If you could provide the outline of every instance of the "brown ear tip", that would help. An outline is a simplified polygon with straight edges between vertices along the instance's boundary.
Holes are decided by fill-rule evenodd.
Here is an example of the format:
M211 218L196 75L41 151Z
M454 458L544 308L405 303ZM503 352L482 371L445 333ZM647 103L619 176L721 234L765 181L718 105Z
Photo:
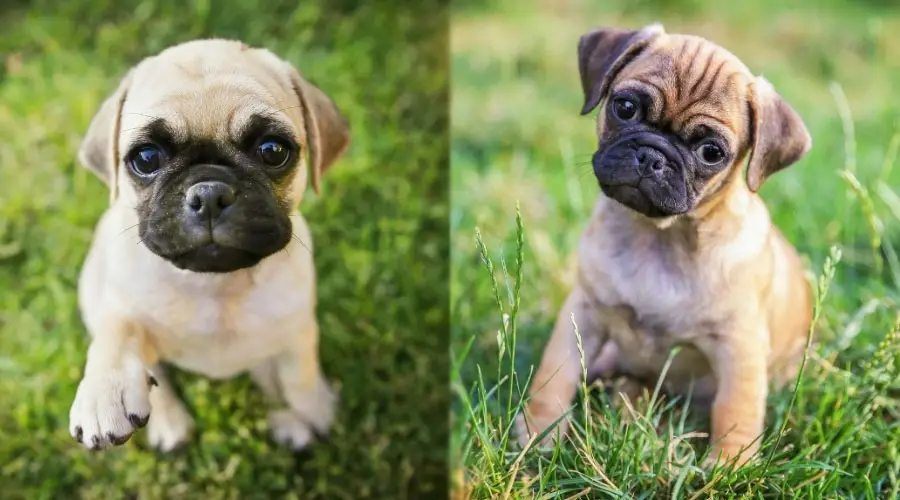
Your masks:
M746 182L747 186L751 193L755 193L754 194L758 192L761 184L761 180L754 179L752 178L748 178Z

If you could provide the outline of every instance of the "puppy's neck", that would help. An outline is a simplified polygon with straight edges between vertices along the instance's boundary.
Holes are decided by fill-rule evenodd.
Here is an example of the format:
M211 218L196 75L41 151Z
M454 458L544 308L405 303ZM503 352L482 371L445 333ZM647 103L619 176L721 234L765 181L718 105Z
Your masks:
M611 202L642 231L652 232L670 242L684 242L690 251L694 251L703 246L707 238L713 238L717 241L737 237L747 214L752 208L755 195L737 178L731 180L715 195L702 203L694 210L689 213L662 218L649 218L614 202Z

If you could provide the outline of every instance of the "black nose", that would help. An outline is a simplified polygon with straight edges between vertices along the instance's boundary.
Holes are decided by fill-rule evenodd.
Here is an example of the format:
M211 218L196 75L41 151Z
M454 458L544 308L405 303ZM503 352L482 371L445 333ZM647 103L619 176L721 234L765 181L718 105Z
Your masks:
M186 195L186 208L189 212L202 219L216 220L227 207L233 204L236 198L236 193L232 187L222 182L214 181L196 183L188 189Z
M643 175L648 175L660 173L664 168L667 162L667 159L663 153L654 148L645 146L638 149L636 153L640 172Z

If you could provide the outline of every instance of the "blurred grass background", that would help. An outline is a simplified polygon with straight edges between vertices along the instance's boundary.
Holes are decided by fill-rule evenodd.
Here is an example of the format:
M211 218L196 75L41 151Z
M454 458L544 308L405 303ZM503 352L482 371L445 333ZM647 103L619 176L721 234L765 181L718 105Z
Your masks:
M456 457L467 470L472 495L481 498L501 492L561 498L579 492L604 472L627 493L653 499L670 495L675 476L611 468L600 472L584 456L570 450L546 460L524 460L504 447L505 408L491 392L499 378L510 376L497 353L501 313L475 243L475 228L481 231L498 279L505 313L509 313L504 286L514 285L503 269L515 275L516 206L519 202L524 223L525 263L518 315L518 344L513 346L519 385L526 381L531 366L537 364L556 315L575 278L575 249L599 191L588 160L595 149L594 116L578 116L582 100L575 49L580 35L598 26L637 28L659 20L669 32L701 35L725 47L769 80L806 121L815 142L812 151L800 163L770 179L761 192L777 224L805 258L811 272L819 273L832 245L843 252L816 331L818 347L812 358L795 415L785 416L790 390L770 396L770 429L786 419L793 435L781 445L795 471L765 481L757 476L745 479L771 495L776 482L789 490L809 479L806 490L826 484L823 497L896 498L900 468L900 392L879 393L883 411L868 416L859 399L873 376L892 376L895 390L900 369L900 346L888 342L889 359L876 375L863 369L897 318L896 302L900 275L894 252L900 215L900 168L895 167L900 137L900 66L900 4L889 1L822 0L815 2L780 0L729 3L698 0L592 0L456 1L451 26L451 164L451 284L452 346L460 366L455 385L469 396L478 416L465 416L467 402L457 407L453 449L464 448ZM593 451L601 465L611 452L602 442ZM808 464L823 463L836 468L812 481L821 471ZM841 432L853 432L852 444L847 443ZM865 491L866 474L871 474L871 492Z
M447 176L447 13L439 0L377 5L348 1L290 2L69 1L34 0L5 3L0 10L0 498L416 498L446 490L447 394ZM235 38L270 49L297 66L303 75L330 95L352 124L352 149L325 177L323 196L308 195L302 207L315 238L323 364L327 375L340 386L340 414L329 439L297 456L269 443L264 400L245 377L222 384L186 375L177 378L199 426L194 440L186 449L166 457L148 450L142 433L122 448L95 454L84 451L67 433L68 410L83 368L88 340L76 308L75 283L96 222L108 203L104 186L76 162L77 145L95 111L130 65L174 43L209 36Z

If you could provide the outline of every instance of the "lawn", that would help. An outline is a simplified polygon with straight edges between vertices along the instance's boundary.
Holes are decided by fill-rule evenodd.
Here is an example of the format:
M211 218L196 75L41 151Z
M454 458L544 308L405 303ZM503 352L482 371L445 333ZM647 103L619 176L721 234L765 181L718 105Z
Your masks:
M227 10L207 1L61 2L14 2L0 11L0 342L0 498L418 498L447 490L447 412L448 251L447 14L437 1L421 1L405 7L354 7L356 2L229 2ZM290 61L333 98L353 126L350 152L325 176L322 196L308 195L301 208L315 234L323 369L340 386L340 414L329 439L297 455L270 443L263 399L246 378L220 383L181 373L176 379L199 426L192 445L167 457L148 450L143 432L122 448L100 453L88 453L67 434L68 411L81 376L88 342L76 306L76 282L96 222L108 203L102 182L76 163L76 150L92 116L129 66L173 43L206 36L230 37L270 49Z
M900 479L900 336L897 332L900 265L896 257L900 216L900 167L896 166L900 135L900 70L900 10L890 2L823 0L810 10L803 1L779 0L733 3L680 0L527 2L497 1L456 3L451 28L451 296L454 408L452 446L459 496L475 498L898 498ZM588 161L595 147L593 116L579 117L582 96L575 59L578 36L598 25L638 28L653 21L662 21L668 31L703 35L736 53L755 73L765 75L804 118L815 140L812 152L797 165L773 177L761 191L776 223L802 254L818 292L815 342L798 385L769 395L763 459L743 469L704 471L698 467L706 448L704 416L683 414L678 407L653 401L636 402L637 418L623 418L601 391L582 391L574 410L576 424L572 439L551 453L520 452L507 433L520 396L552 328L558 309L575 280L575 248L599 191Z

